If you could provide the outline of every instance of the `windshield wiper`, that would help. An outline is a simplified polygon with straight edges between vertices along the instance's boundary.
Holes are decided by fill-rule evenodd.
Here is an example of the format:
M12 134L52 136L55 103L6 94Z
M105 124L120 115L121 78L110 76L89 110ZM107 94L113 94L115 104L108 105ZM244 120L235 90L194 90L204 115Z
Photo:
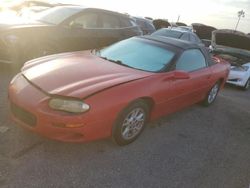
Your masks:
M121 65L126 67L133 68L135 67L133 67L123 63L121 60L115 60L106 58L108 57L98 56L101 58L108 61Z

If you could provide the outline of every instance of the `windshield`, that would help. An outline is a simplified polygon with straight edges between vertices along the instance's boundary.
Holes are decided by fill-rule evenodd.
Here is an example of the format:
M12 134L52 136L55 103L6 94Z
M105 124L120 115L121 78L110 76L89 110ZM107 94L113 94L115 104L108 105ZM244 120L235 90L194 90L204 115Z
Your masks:
M140 39L132 38L117 43L98 52L97 55L108 60L110 60L119 64L137 69L152 72L157 72L163 69L166 65L170 63L173 58L175 54L175 53L162 47L155 45L157 44L148 43Z
M35 20L46 23L51 24L57 25L61 23L66 19L77 13L83 10L75 7L54 7L56 8L51 8L47 10L41 12L36 15Z
M157 31L152 34L153 35L162 36L174 38L180 38L182 34L182 32L173 30L165 29L161 29Z

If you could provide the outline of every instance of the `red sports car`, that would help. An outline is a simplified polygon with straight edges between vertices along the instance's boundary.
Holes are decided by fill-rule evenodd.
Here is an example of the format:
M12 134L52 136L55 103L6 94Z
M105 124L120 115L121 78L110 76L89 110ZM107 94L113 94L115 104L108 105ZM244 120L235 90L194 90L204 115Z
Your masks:
M129 144L139 136L148 121L173 112L192 104L202 101L207 105L213 103L220 88L222 88L227 78L229 70L229 64L223 61L217 62L213 61L205 48L198 45L176 39L154 36L132 37L101 50L85 51L61 54L44 57L27 62L20 73L11 81L9 88L9 95L12 117L19 124L28 129L53 139L72 142L83 142L108 137L112 137L117 144L122 145Z

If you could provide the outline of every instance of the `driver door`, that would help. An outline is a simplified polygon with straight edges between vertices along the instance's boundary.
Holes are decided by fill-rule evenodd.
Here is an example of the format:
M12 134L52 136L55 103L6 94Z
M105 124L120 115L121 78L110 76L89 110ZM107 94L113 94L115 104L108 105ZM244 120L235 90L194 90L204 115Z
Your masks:
M176 63L175 68L175 70L180 71L184 71L189 73L190 77L189 79L182 79L176 80L172 82L172 89L175 94L176 92L176 96L173 96L172 101L170 101L180 107L184 107L198 102L202 100L205 96L209 86L209 80L211 76L211 71L202 52L198 49L189 49L185 51L184 51Z

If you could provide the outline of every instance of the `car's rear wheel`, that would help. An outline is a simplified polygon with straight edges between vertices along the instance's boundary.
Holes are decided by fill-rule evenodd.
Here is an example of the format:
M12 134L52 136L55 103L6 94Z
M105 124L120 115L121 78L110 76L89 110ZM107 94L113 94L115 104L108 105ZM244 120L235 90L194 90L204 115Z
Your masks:
M248 90L250 87L250 78L249 78L246 83L244 87L243 88L244 90Z
M136 140L141 133L145 127L146 123L148 119L149 109L148 105L143 101L142 100L138 100L130 105L122 111L122 112L119 116L114 126L113 131L113 138L115 142L119 145L126 145Z
M204 101L203 102L204 105L207 106L211 105L215 100L218 94L220 87L220 82L216 82L210 90L207 95Z

